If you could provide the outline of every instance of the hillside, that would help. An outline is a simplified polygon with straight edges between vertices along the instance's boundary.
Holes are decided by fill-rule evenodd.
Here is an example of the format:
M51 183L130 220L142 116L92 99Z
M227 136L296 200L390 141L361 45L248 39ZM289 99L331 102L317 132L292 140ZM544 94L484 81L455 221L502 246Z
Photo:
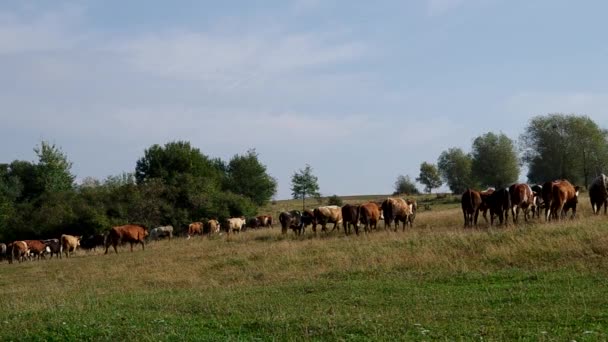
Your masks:
M500 228L463 229L461 214L456 205L435 206L418 214L415 227L404 232L377 231L365 236L344 236L342 232L314 237L309 229L305 236L281 235L278 228L249 231L231 237L221 236L153 242L131 253L124 247L116 254L78 252L75 258L0 265L1 340L387 340L403 339L410 340L606 340L608 336L608 283L608 217L591 217L586 199L581 199L580 219L558 223L532 223Z

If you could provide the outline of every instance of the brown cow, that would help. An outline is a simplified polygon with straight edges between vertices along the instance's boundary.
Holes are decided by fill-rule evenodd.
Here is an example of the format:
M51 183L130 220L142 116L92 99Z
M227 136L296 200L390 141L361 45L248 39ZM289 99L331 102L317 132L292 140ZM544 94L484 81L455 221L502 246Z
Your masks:
M327 232L326 227L326 223L335 223L332 229L332 233L342 221L342 212L340 207L335 205L329 206L324 206L316 208L313 211L314 220L312 223L312 229L316 234L316 224L321 224L322 232Z
M479 212L480 207L482 203L482 200L480 192L471 189L467 189L463 194L461 198L461 205L463 213L464 219L464 227L471 227L478 224L477 223Z
M351 233L351 226L353 226L357 235L359 234L359 227L358 223L359 221L359 217L358 213L359 205L345 204L341 209L342 218L343 222L343 226L345 234L348 235Z
M45 258L45 254L51 250L49 248L47 251L47 245L43 242L39 240L24 240L25 244L26 243L29 250L29 256L33 256L39 260L41 258Z
M564 218L568 210L572 208L572 213L571 217L574 218L576 214L579 190L579 186L573 186L568 180L560 180L552 184L552 202L550 211L552 212L553 217L558 220Z
M545 221L549 221L550 220L552 201L553 203L553 184L559 181L554 181L552 182L550 181L545 183L542 186L542 191L541 195L543 202L543 203L545 210Z
M509 187L509 191L511 198L511 212L513 219L514 224L517 224L520 208L524 213L524 220L527 222L529 215L529 211L530 209L534 210L535 202L535 196L531 188L528 184L514 184Z
M607 214L608 200L608 178L605 174L600 174L592 183L589 188L589 196L593 213L597 215L599 214L602 207L604 207L604 214Z
M490 213L490 225L493 225L494 221L494 216L497 216L500 224L508 225L508 214L511 209L511 197L508 189L504 188L495 191L484 199L482 199L486 204L489 209Z
M260 226L264 227L268 227L271 228L272 226L272 216L268 215L262 215L257 217L260 223Z
M61 243L61 251L64 252L65 250L66 257L70 258L70 252L75 251L78 246L80 246L80 240L83 236L75 236L64 234L62 234L60 239Z
M385 223L385 228L388 227L390 228L393 221L395 221L395 230L396 232L399 226L399 222L403 222L403 231L405 231L406 224L407 225L413 226L414 203L408 204L404 199L400 198L389 198L382 202L382 209L384 217Z
M124 243L129 242L131 252L133 252L133 243L140 243L142 246L142 250L145 250L145 238L149 235L148 230L145 226L137 225L130 224L128 225L118 226L111 228L111 229L106 240L106 250L104 254L107 254L110 244L112 245L117 255L117 247L120 241Z
M491 195L495 192L495 188L491 187L490 187L484 191L479 191L482 201L479 207L479 212L481 212L483 218L486 223L486 224L490 223L487 218L487 211L489 210L489 206L487 202Z
M201 222L194 222L188 225L188 235L187 239L189 239L194 235L196 234L201 235L203 234L203 223Z
M381 217L382 210L380 204L373 202L369 202L359 206L359 212L358 214L360 222L364 225L364 230L366 233L370 231L377 228L377 224Z
M9 263L12 263L15 258L16 258L19 263L26 260L27 255L29 254L29 250L25 241L16 241L10 244L9 245L8 250L10 254Z

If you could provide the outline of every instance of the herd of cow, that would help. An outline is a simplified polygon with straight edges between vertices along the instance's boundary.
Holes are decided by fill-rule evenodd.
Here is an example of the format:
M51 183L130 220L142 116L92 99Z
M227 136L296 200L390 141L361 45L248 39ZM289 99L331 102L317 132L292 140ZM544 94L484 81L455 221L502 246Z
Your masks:
M462 194L461 203L465 227L476 226L480 212L486 222L493 226L496 217L500 225L508 225L508 217L510 211L514 225L518 223L521 211L526 222L531 217L540 217L543 208L545 221L564 219L570 209L575 218L578 200L579 188L566 180L557 180L540 185L514 184L507 188L499 189L490 188L484 191L468 189ZM295 210L280 212L279 219L282 234L286 234L289 228L297 235L304 233L307 226L311 226L315 235L319 224L323 232L327 232L327 223L333 223L332 232L342 224L345 234L350 234L353 227L357 236L361 224L366 233L376 229L379 221L384 220L385 229L391 227L394 221L396 232L401 222L404 230L408 226L412 227L416 216L417 204L414 199L388 198L380 202L371 201L360 205L347 204L343 206L323 206L310 210ZM111 245L117 254L117 245L129 243L131 252L134 244L141 244L143 250L147 239L173 238L173 226L163 226L149 230L141 225L130 224L111 228L106 234L97 234L86 237L63 234L59 239L35 240L20 240L8 244L0 243L0 260L7 259L11 264L14 260L21 261L57 256L61 258L63 253L67 257L79 247L88 250L104 246L106 255ZM206 235L219 234L223 229L228 235L248 228L273 227L273 218L269 214L247 219L243 217L225 219L222 224L216 219L188 224L187 239L195 235ZM593 213L598 214L603 206L605 215L608 209L608 177L602 173L592 183L588 189ZM486 219L489 210L490 220Z
M514 184L507 188L499 189L490 188L484 191L477 191L469 189L462 194L461 202L465 227L476 225L480 211L486 222L489 222L486 216L488 209L490 213L490 225L494 225L495 216L501 225L507 225L510 211L514 225L518 223L520 211L522 212L525 222L531 217L540 217L543 208L545 221L564 219L567 215L568 211L572 210L571 217L575 217L578 203L579 187L573 185L568 181L563 179L548 182L541 185ZM603 206L606 214L608 206L608 176L600 174L589 187L589 196L593 213L598 214Z

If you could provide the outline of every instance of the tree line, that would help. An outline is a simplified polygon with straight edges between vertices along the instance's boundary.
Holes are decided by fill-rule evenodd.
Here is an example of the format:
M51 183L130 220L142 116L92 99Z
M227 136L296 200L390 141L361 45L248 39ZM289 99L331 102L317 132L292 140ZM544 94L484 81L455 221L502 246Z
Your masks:
M516 142L502 133L489 132L474 139L469 153L457 147L449 148L441 153L436 164L425 162L421 164L419 176L416 180L425 186L425 191L429 192L445 183L453 193L460 194L468 188L502 188L518 181L521 167L527 166L527 178L530 183L542 183L546 181L558 179L567 179L574 184L588 187L595 177L605 172L608 161L608 132L587 116L571 114L551 114L533 117ZM415 193L417 189L409 177L399 176L395 184L395 193Z
M102 232L112 226L127 223L139 223L147 226L172 225L178 229L192 222L214 217L220 219L236 216L252 216L256 214L259 206L266 204L276 192L278 182L267 173L266 166L261 163L255 150L249 150L245 154L233 156L229 161L208 157L185 141L170 142L163 146L154 145L145 150L143 155L136 163L135 172L111 176L103 180L85 178L77 185L71 170L72 164L60 148L44 141L34 149L38 160L34 162L16 160L7 164L0 164L0 241L24 239L55 237L63 233L85 235Z

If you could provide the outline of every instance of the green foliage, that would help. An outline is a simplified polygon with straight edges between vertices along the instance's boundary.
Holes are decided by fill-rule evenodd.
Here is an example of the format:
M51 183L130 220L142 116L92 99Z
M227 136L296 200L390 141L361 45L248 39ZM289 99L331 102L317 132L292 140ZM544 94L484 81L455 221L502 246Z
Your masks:
M72 166L72 163L68 161L67 157L61 150L61 149L42 140L41 145L33 149L39 158L36 170L37 172L37 178L43 192L54 192L71 190L74 185L74 180L75 176L71 174L70 170Z
M343 202L342 198L337 195L333 194L335 195L330 196L327 201L328 205L332 205L343 206L344 203Z
M414 182L410 179L409 175L405 176L401 175L399 175L396 180L394 186L395 191L394 191L393 195L404 194L418 194L420 193Z
M242 195L251 199L256 204L261 206L268 202L276 192L278 182L266 173L266 167L258 159L258 155L255 150L250 150L244 155L235 155L230 161L227 166L227 180L226 189L236 194Z
M138 184L142 183L149 179L161 179L167 184L179 184L179 177L184 174L188 174L205 180L219 187L220 179L220 174L209 158L201 153L199 149L191 147L190 142L180 141L167 143L164 147L156 144L145 150L144 156L136 162L135 177Z
M472 173L473 177L482 187L491 186L497 188L502 188L517 181L519 174L519 162L513 142L503 133L497 134L490 132L476 138L473 143L471 157L472 155Z
M452 148L442 152L438 159L438 170L441 176L453 193L458 194L463 193L468 187L475 187L472 180L472 173L471 169L472 165L472 159L470 155L466 154L459 148Z
M607 130L602 129L592 120L587 116L556 114L551 114L546 116L538 116L531 119L524 132L520 137L520 142L523 153L522 159L528 166L528 177L531 182L540 183L551 180L565 178L576 184L583 184L587 187L595 176L606 171L608 160Z
M417 181L425 186L425 190L427 193L431 193L432 189L440 187L442 184L441 178L438 171L437 166L431 163L423 162L420 167L420 172L419 177L415 179Z
M292 175L291 183L292 183L291 189L293 198L296 199L300 198L305 202L306 197L312 197L319 198L320 196L318 182L318 178L312 173L312 169L310 165L306 164L305 168L300 170L296 172Z

